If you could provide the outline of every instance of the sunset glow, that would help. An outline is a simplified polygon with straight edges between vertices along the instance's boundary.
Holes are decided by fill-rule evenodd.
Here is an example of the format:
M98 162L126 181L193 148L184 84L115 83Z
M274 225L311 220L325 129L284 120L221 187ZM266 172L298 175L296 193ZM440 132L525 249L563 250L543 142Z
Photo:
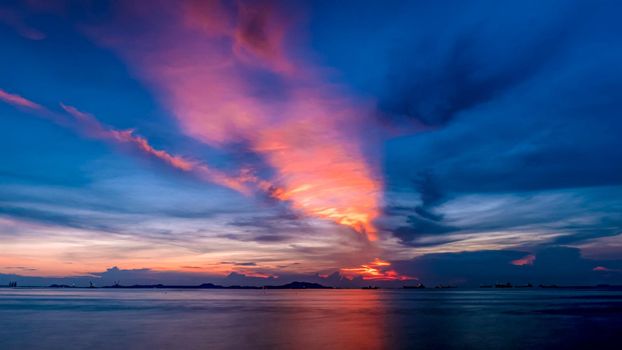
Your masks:
M97 39L128 57L134 68L164 99L187 134L212 146L225 148L240 143L247 143L250 149L265 159L275 172L269 183L274 189L273 198L291 201L296 209L308 215L327 219L349 226L373 240L376 233L372 223L378 214L378 204L381 185L374 175L375 171L362 154L362 136L357 133L358 124L368 111L342 95L339 87L322 81L320 71L308 63L290 59L285 46L285 31L294 31L289 20L269 6L246 4L231 10L213 2L205 12L198 1L185 4L196 11L183 7L164 24L159 17L132 17L138 23L143 23L149 30L120 36L116 26L92 29ZM258 80L241 75L245 70L268 75L288 93L266 97L259 94ZM260 36L244 29L257 21L266 25ZM119 10L123 16L136 16L131 7ZM136 41L147 43L149 50L132 45ZM158 20L155 32L149 23ZM248 163L239 166L248 169Z
M386 349L523 348L528 349L609 348L622 342L622 81L622 2L577 0L525 1L398 0L394 1L252 0L0 0L0 349Z
M400 281L415 280L418 278L399 274L399 273L389 267L392 265L387 261L384 261L376 257L372 262L353 268L342 268L341 271L345 276L354 277L361 276L364 280L379 281L389 281L398 280Z
M556 284L617 283L622 277L621 165L619 76L618 23L606 6L571 1L532 5L479 2L466 4L422 1L372 2L208 0L101 1L27 0L0 3L0 148L3 152L0 173L0 287L6 279L44 284L51 278L95 279L103 284L120 278L134 283L158 280L179 283L212 282L254 286L305 281L342 288L463 285L476 286L499 282Z

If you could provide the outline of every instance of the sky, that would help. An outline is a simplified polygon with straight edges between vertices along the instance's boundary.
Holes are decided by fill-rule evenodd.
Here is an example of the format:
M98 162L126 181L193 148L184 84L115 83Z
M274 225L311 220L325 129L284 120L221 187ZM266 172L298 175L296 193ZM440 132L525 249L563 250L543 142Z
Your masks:
M204 283L263 285L303 280L338 286L425 284L477 285L503 282L559 284L622 284L622 42L621 3L614 1L197 1L130 1L9 0L0 3L0 284L84 284Z

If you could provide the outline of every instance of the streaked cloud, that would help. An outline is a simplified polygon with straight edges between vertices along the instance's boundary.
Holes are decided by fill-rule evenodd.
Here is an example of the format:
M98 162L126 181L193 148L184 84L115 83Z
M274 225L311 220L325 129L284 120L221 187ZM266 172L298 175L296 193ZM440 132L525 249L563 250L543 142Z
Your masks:
M274 198L291 202L293 207L308 215L329 219L368 234L371 239L377 234L372 221L377 217L381 185L374 165L363 152L374 137L360 125L363 120L373 123L365 103L358 102L343 92L343 88L322 79L322 70L288 52L286 32L296 31L292 21L269 4L242 2L232 7L224 7L215 2L203 6L195 2L185 2L174 10L155 9L146 16L138 13L132 5L118 10L133 22L131 33L123 30L124 23L114 23L91 29L92 36L107 46L119 51L162 98L174 114L187 134L212 146L225 148L242 143L266 161L269 170L249 168L241 164L253 176L262 171L274 172L268 182L258 181L258 187L271 191ZM144 43L136 47L135 42Z
M6 103L13 105L17 107L21 107L38 111L45 111L44 107L21 96L16 94L12 94L0 89L0 99Z
M242 193L248 193L248 190L243 183L248 180L241 177L230 176L217 170L212 169L204 163L190 160L180 156L173 155L165 151L156 149L144 138L133 134L134 130L117 130L107 127L102 124L93 116L87 113L80 111L74 107L66 105L61 103L62 109L75 118L73 123L64 119L63 116L51 111L40 105L18 95L10 94L0 89L0 99L10 104L29 109L35 112L53 116L61 125L68 125L88 137L106 140L111 142L131 145L141 152L159 159L173 167L183 171L195 173L197 176L208 181L230 188Z
M19 12L6 7L0 5L0 23L11 27L18 33L25 38L32 40L42 40L46 38L46 34L32 26L26 23Z

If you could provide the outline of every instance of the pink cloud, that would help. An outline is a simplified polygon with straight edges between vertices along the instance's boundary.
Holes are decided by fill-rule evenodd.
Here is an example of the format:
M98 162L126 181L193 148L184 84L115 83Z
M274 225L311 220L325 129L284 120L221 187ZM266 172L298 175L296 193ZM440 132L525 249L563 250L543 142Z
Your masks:
M511 261L511 264L518 266L533 265L536 259L536 256L534 255L527 255L525 257Z
M242 143L261 156L275 173L271 179L255 179L258 188L270 187L273 197L290 202L294 208L312 217L324 218L351 227L373 239L376 232L372 222L378 215L380 184L374 163L362 151L375 141L374 136L364 130L372 123L368 104L351 99L341 88L322 79L322 70L308 63L293 59L287 49L287 33L295 31L291 20L282 16L273 6L255 2L240 2L235 6L223 7L217 2L181 2L177 10L168 6L166 14L152 7L147 11L137 2L118 9L120 21L89 30L92 36L101 43L119 52L162 99L175 116L187 134L212 146L224 148ZM249 178L255 178L254 171L242 164ZM272 83L268 84L259 77L269 76Z
M14 94L9 93L1 89L0 90L0 100L17 107L21 107L34 110L41 111L46 110L42 106L27 99L21 96Z
M15 106L27 109L52 120L62 126L70 127L86 137L103 140L119 144L129 145L146 155L159 159L170 166L179 170L192 173L203 180L227 187L244 194L250 194L245 182L256 181L242 174L232 176L211 167L204 163L173 154L153 147L146 138L134 134L134 130L118 130L108 127L97 120L93 115L83 112L72 106L60 104L61 108L74 119L68 119L58 113L51 111L43 106L21 96L9 93L4 90L0 89L0 100Z
M145 154L159 159L171 166L180 170L194 173L203 179L237 191L243 193L248 193L248 190L240 177L230 176L220 171L210 168L207 164L191 160L181 156L173 155L168 152L156 149L143 137L135 135L133 130L116 130L105 126L98 121L93 115L79 111L74 107L61 104L61 107L78 121L78 126L83 133L90 137L104 139L118 143L131 145Z
M145 138L133 134L133 130L118 130L110 129L101 124L94 116L81 111L72 106L65 105L61 103L63 109L77 120L81 130L86 134L91 137L111 140L117 142L133 144L138 149L145 153L156 157L164 161L174 167L184 171L191 171L196 165L196 163L179 156L172 155L165 151L153 148Z
M622 270L617 269L613 269L602 266L597 266L592 269L593 271L608 272L618 272Z
M5 24L12 28L20 35L25 38L32 40L41 40L46 38L46 34L30 26L25 22L23 17L18 12L13 10L0 8L0 22Z

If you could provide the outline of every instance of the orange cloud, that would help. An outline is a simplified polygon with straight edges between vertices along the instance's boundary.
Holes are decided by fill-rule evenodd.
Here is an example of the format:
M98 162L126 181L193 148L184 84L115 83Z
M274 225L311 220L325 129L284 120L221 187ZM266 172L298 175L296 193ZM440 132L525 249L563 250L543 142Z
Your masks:
M274 198L289 201L294 208L312 217L324 218L350 227L374 240L376 233L372 222L378 215L380 184L376 176L375 168L363 154L363 148L374 138L365 136L362 129L369 114L365 104L353 102L336 86L322 80L320 70L306 63L291 59L286 48L286 34L294 29L286 18L270 5L241 1L237 6L223 7L218 1L204 4L187 0L178 12L168 9L166 15L152 9L148 12L124 12L122 22L90 30L91 34L103 44L121 53L162 98L187 134L212 146L224 148L242 143L261 156L275 173L267 184L257 181L258 188L269 187ZM133 24L129 30L123 30L128 23ZM245 169L251 178L254 171Z
M360 276L365 280L376 280L380 281L401 280L412 280L417 278L414 277L402 275L390 268L391 264L389 262L376 258L370 263L361 265L360 267L350 268L342 268L341 270L342 274L350 278Z

